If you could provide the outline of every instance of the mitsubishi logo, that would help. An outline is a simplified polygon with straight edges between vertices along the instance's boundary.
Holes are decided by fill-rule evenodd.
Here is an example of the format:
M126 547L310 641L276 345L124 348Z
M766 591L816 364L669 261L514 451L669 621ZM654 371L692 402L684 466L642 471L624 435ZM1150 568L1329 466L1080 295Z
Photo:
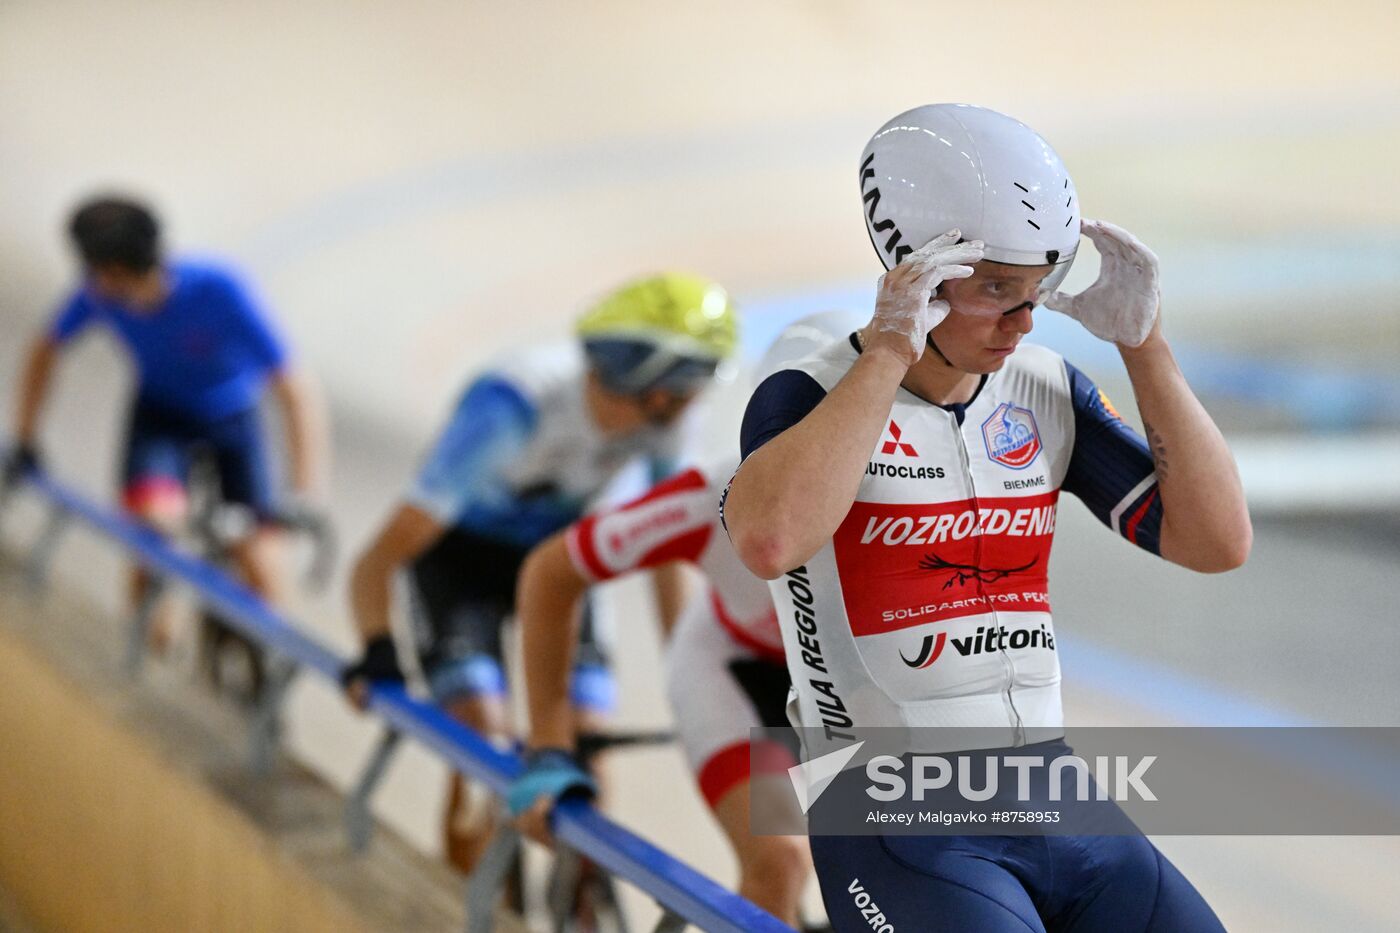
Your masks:
M887 455L895 453L897 449L902 454L911 457L917 457L918 455L915 449L911 444L901 441L902 432L898 425L891 420L888 427L888 432L890 439L885 441L881 448L881 453Z

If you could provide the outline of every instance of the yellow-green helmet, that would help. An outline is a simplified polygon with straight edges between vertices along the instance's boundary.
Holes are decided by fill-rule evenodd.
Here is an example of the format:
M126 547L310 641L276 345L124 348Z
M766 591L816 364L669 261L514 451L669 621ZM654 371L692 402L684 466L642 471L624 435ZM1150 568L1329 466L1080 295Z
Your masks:
M633 395L653 388L682 393L692 393L713 378L720 363L733 352L737 344L737 316L733 303L722 286L708 279L687 273L669 272L627 283L601 300L582 316L576 326L592 368L608 389Z

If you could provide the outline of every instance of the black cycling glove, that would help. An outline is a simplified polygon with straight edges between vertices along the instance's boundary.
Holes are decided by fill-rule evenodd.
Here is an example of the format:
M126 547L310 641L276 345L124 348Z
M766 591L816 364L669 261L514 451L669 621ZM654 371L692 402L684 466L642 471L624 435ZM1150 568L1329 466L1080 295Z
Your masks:
M363 655L359 661L344 668L341 675L342 684L348 687L353 681L364 679L372 682L379 681L387 681L402 684L405 680L405 676L399 664L397 652L391 636L385 634L374 637L366 644Z

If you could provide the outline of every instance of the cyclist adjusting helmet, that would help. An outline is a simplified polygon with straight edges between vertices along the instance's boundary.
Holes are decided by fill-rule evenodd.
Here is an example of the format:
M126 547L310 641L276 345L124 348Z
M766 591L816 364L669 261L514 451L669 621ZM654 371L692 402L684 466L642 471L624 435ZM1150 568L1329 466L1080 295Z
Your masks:
M874 134L858 174L868 233L885 267L870 322L858 333L772 375L752 395L742 429L743 464L730 485L724 514L736 551L751 571L770 580L796 696L795 710L809 758L850 750L878 726L899 737L898 754L1016 748L1052 760L1067 750L1046 574L1057 510L1069 492L1126 542L1195 571L1218 572L1240 566L1250 549L1250 523L1235 465L1222 436L1183 378L1162 331L1157 258L1118 226L1083 218L1074 185L1055 151L1029 127L1000 113L963 105L933 105L900 114ZM874 828L868 836L814 832L810 842L816 871L835 930L867 929L878 912L883 929L934 931L1219 931L1221 925L1199 893L1146 838L1138 835L896 835ZM1147 439L1126 425L1088 377L1053 351L1024 342L1042 303L1116 346L1133 384ZM1078 295L1057 291L1083 233L1103 259L1097 281ZM1039 787L1030 807L1063 791ZM811 825L831 809L812 805ZM970 746L964 726L984 730Z

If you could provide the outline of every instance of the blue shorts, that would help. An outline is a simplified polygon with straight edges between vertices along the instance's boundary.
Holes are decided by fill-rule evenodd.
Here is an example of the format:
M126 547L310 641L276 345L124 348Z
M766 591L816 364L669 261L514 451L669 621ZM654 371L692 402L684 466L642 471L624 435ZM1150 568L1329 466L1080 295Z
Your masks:
M422 646L421 663L434 699L440 703L479 696L504 697L508 688L502 660L502 626L514 610L515 583L528 550L453 528L414 562L411 569L418 643ZM585 614L570 693L576 708L604 715L615 710L618 690L604 648L599 644L590 614Z
M439 662L426 672L432 697L439 703L478 697L505 697L507 690L506 678L499 659L485 654L474 654L459 658ZM574 668L570 689L570 697L574 708L598 714L611 714L617 706L617 685L612 672L605 666L580 662Z
M931 933L1223 933L1223 926L1191 882L1143 835L1028 835L1024 836L915 834L911 835L811 836L810 843L823 898L834 931L917 931ZM1061 739L1043 745L1051 757L1071 752ZM1065 799L1073 798L1073 787L1065 787ZM1073 771L1067 768L1065 780L1073 781Z
M275 501L267 457L264 433L255 408L207 422L165 409L138 398L132 407L121 474L123 503L129 511L138 511L155 496L186 496L191 466L197 456L207 455L217 471L221 500L247 506L260 521L275 515Z
M1140 836L824 836L809 840L824 902L835 931L910 930L931 933L1223 933L1224 927L1196 889L1147 838Z

